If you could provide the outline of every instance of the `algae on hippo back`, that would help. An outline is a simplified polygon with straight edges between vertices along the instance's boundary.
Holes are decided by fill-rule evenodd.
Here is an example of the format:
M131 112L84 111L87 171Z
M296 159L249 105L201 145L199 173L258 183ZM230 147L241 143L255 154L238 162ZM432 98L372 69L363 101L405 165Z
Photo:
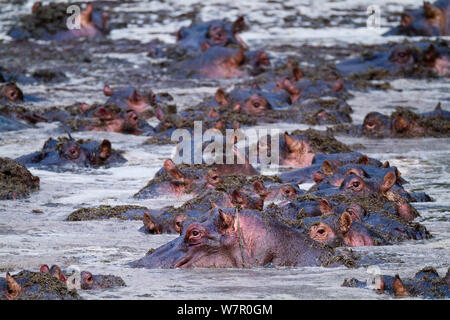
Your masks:
M32 175L25 166L20 164L9 158L0 158L0 200L13 199L20 199L29 197L31 193L39 190L39 177Z

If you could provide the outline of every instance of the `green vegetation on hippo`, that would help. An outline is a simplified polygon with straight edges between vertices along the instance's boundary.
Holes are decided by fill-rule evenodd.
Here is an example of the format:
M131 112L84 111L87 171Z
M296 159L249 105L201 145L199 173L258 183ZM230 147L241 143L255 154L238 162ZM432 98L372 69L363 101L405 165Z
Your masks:
M66 221L77 221L100 220L105 219L116 218L124 220L141 220L144 212L149 210L148 208L140 206L130 205L122 205L113 207L106 205L103 206L96 207L90 208L82 208L75 211L69 215L66 219Z
M11 159L7 158L0 158L0 200L13 199L19 199L28 197L30 193L39 190L39 179L37 176L33 176L27 169L25 166L19 164Z
M305 130L295 130L289 135L293 136L298 135L307 135L309 140L310 145L312 150L311 151L315 153L323 153L327 154L332 153L347 153L352 151L347 145L335 139L331 133L323 132L312 129Z

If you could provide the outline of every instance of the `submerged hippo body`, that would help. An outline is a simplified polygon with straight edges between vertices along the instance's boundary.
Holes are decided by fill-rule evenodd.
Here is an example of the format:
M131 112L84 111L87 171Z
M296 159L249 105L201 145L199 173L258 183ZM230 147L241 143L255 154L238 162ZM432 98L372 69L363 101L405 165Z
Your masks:
M362 76L366 74L374 76L374 72L378 72L381 77L413 77L415 76L424 77L436 75L446 77L450 76L450 50L447 45L439 42L420 42L418 43L411 43L399 44L391 43L386 45L382 45L379 50L356 58L352 58L341 62L336 65L338 71L345 75L357 75Z
M354 278L350 279L345 279L342 285L343 287L364 288L369 288L369 286L379 294L385 294L392 295L396 297L421 297L433 299L446 299L450 298L450 268L443 277L440 277L436 270L432 267L426 267L416 273L414 277L403 280L397 275L393 276L383 275L377 275L372 283L368 283L367 281L360 281Z
M258 211L243 210L236 214L235 210L215 209L213 216L203 223L193 223L186 227L180 237L157 249L149 255L133 263L133 267L158 268L231 267L246 267L263 266L270 263L277 266L313 266L328 265L335 256L334 250L309 239L301 233L282 224L273 219L262 216Z
M26 167L11 159L7 158L0 158L0 200L9 200L28 198L32 192L39 190L40 185L40 181L39 177L33 175L28 171Z
M68 167L72 166L85 167L95 167L116 165L126 162L125 158L111 148L111 144L109 140L103 140L101 143L93 141L74 140L73 138L64 138L57 139L49 138L45 143L41 151L20 157L15 160L20 163L29 166Z
M80 17L80 28L75 28L69 30L66 23L71 15L67 13L67 8L73 4L81 6L81 3L51 3L43 6L40 2L36 2L32 9L32 14L21 18L21 25L17 27L13 27L8 33L9 36L16 40L31 38L46 40L56 40L60 41L81 38L94 38L108 33L107 22L108 18L108 14L95 8L94 3L88 3L81 12Z
M439 0L432 4L425 0L422 7L416 10L409 12L404 12L401 16L400 25L393 28L384 34L384 36L398 35L413 36L446 36L450 35L450 1L446 0Z
M35 272L26 270L12 276L8 272L5 278L0 277L0 300L80 300L81 298L75 290L69 290L65 284L49 273Z
M263 66L269 65L270 63L266 53L262 51L254 52L245 52L241 49L235 49L231 48L214 46L206 49L201 53L190 59L181 62L180 65L174 68L184 70L181 75L185 77L187 73L190 76L195 75L198 77L215 78L238 78L247 77L251 74L257 74L264 71Z

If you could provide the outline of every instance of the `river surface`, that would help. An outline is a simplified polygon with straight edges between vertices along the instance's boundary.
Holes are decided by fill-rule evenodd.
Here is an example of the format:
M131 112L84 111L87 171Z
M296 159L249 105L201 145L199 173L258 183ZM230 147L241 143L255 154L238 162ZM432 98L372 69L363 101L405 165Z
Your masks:
M151 248L156 248L176 237L169 235L146 235L137 231L142 222L111 220L106 221L64 222L65 217L78 208L89 206L131 204L154 208L183 203L186 199L165 198L148 200L135 200L131 196L145 185L174 151L174 146L142 145L147 138L113 133L73 133L74 138L109 139L115 149L123 150L127 163L123 166L105 169L54 172L36 169L29 170L40 178L42 188L26 200L0 201L0 271L38 270L40 264L76 265L93 273L114 274L122 277L128 286L112 290L80 292L82 298L90 299L389 299L370 290L340 287L345 278L366 279L368 274L365 268L282 268L163 270L132 269L125 264L143 256ZM157 39L173 44L175 32L182 26L188 26L193 15L202 20L225 18L232 20L244 14L250 29L240 35L251 48L268 48L269 55L281 57L295 52L305 44L329 46L357 43L370 44L404 40L400 37L385 38L379 35L397 22L386 17L403 11L403 6L416 7L423 1L362 1L327 1L323 0L299 1L275 1L185 0L181 1L109 1L115 5L108 8L113 22L128 22L120 28L113 30L109 37L115 41L134 44L111 50L106 43L74 46L71 51L60 52L44 41L32 42L41 47L42 56L55 49L55 58L41 61L47 65L62 68L69 79L62 83L39 85L20 85L23 91L47 100L35 103L31 107L66 105L79 101L90 103L105 101L102 91L105 82L113 86L128 85L172 94L179 109L192 105L213 94L218 86L231 87L234 81L174 81L160 76L149 66L154 62L139 45ZM422 216L415 220L426 226L434 238L424 241L408 241L399 245L357 248L357 252L389 261L378 265L383 274L410 276L425 266L432 266L444 275L450 263L450 139L373 140L362 138L337 137L343 142L364 144L362 152L398 167L403 177L410 182L406 187L409 191L426 191L435 202L414 204ZM418 80L400 79L391 82L392 90L356 92L348 102L354 110L353 123L360 123L369 111L391 112L397 106L410 106L421 112L431 111L440 100L444 109L450 109L450 79ZM15 51L6 33L20 15L30 11L32 1L0 1L0 46L10 46L1 52L0 64L25 67L32 70L40 65L39 58L24 49L23 56L10 54ZM40 124L36 128L0 134L0 156L13 158L36 151L51 136L62 135L55 124ZM381 9L381 29L375 30L366 28L366 7L377 3ZM325 28L318 28L301 17L316 19L332 16L331 21ZM306 129L306 125L274 124L260 127L286 129ZM78 63L78 55L88 55L92 62L88 65ZM288 44L290 53L280 48Z

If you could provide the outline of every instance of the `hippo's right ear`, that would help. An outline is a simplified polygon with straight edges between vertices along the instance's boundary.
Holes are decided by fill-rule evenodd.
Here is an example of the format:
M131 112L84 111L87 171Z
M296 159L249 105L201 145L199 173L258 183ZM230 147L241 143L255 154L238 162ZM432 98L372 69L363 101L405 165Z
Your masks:
M440 9L435 6L434 6L427 1L424 1L423 6L424 11L426 19L427 18L433 18L439 16L441 13Z
M366 155L362 155L361 157L357 159L356 163L358 164L369 165L370 161L369 157Z
M394 276L396 277L395 278L393 284L394 295L396 296L405 297L410 295L407 289L404 285L398 274Z
M407 13L403 13L401 16L401 20L400 25L405 28L411 25L411 24L413 20L414 19L412 15Z
M385 161L383 165L384 168L389 168L390 166L390 165L389 161Z
M261 181L256 181L253 183L253 187L256 192L260 195L267 195L267 191L264 185Z
M208 42L203 42L201 46L201 49L203 52L209 49L211 46Z
M226 94L224 90L225 89L220 88L216 91L215 96L215 101L221 105L228 105L229 103L227 99Z
M39 0L38 2L35 2L32 7L32 14L34 14L38 9L38 8L42 6L42 4Z
M171 159L167 159L164 163L163 167L166 172L173 178L178 181L182 182L184 181L184 177L181 171L177 168L175 164Z
M40 272L47 273L49 273L49 269L50 270L47 264L45 264L40 267Z
M112 152L112 146L110 141L106 139L104 139L100 145L99 148L100 153L99 156L102 159L108 159Z
M339 220L339 226L340 230L343 234L348 233L352 224L353 220L350 214L346 211L341 215L341 216Z
M321 170L323 174L328 175L333 175L334 173L334 169L332 163L328 160L324 160L323 164L322 162Z
M326 199L321 199L319 202L319 208L321 213L327 215L333 214L332 207L328 200Z
M144 227L151 231L153 231L155 229L156 225L153 220L151 216L148 212L144 212L143 219L143 223Z
M19 295L22 289L20 285L16 282L12 276L11 276L8 271L6 274L6 278L7 286L5 290L5 295L7 300L12 300L16 299Z
M298 67L294 67L292 68L293 80L296 82L302 78L303 78L303 74L300 68Z
M228 214L221 209L220 208L218 209L219 213L219 221L221 230L227 230L234 227L234 218L233 216Z
M103 92L105 96L111 96L113 95L113 91L112 88L111 88L107 85L105 85L103 89Z
M388 190L392 188L392 187L396 182L396 176L394 172L390 171L388 172L387 172L383 179L383 183L381 187L381 190L383 193L388 191Z
M239 16L234 22L232 26L232 29L233 33L238 33L243 31L246 27L245 21L243 16Z

